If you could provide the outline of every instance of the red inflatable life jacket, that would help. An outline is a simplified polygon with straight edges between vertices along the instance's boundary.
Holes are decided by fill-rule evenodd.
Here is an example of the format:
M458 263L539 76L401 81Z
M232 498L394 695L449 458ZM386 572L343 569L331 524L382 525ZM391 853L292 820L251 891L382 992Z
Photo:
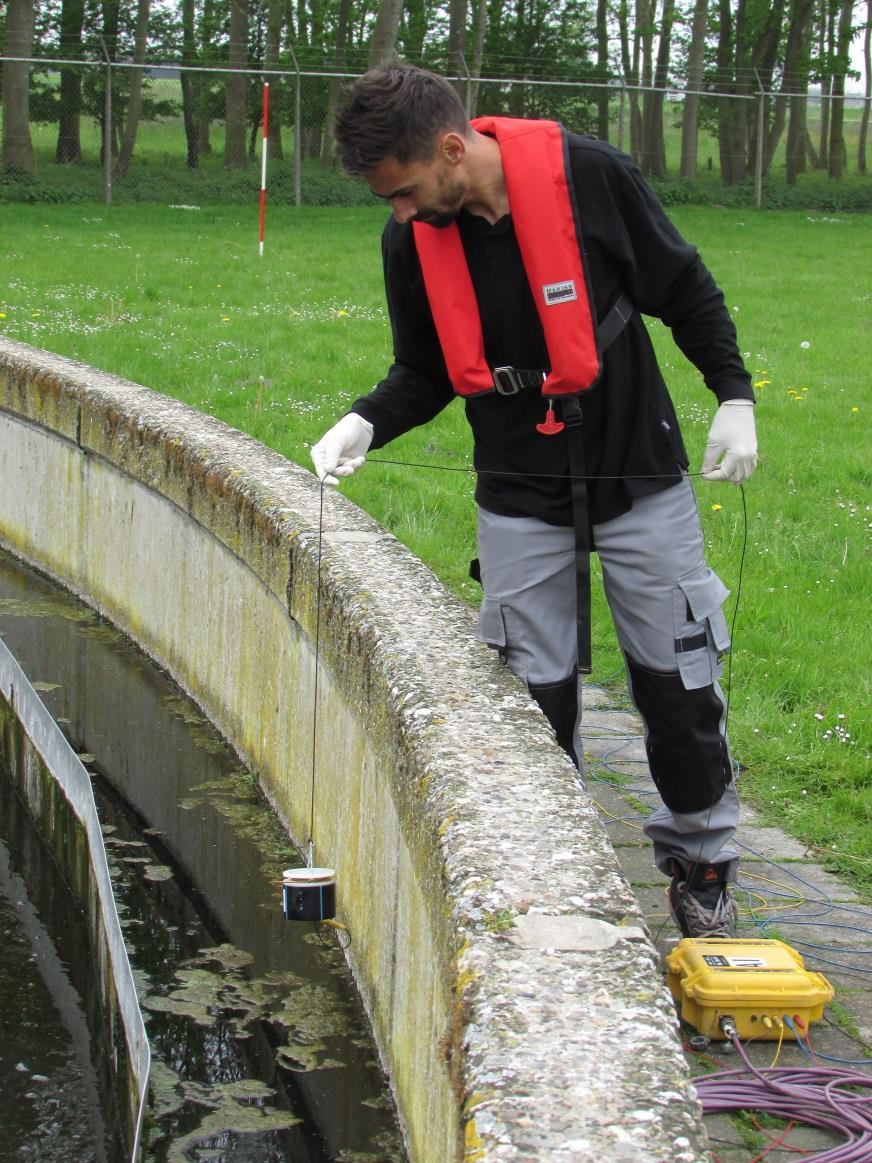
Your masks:
M575 395L591 388L601 372L601 359L566 170L564 130L555 121L484 117L470 123L479 132L493 135L499 144L512 220L525 270L543 328L551 369L540 390L545 397ZM471 396L494 390L494 377L485 357L481 322L473 285L456 222L443 229L413 221L414 238L432 314L452 385L459 395Z

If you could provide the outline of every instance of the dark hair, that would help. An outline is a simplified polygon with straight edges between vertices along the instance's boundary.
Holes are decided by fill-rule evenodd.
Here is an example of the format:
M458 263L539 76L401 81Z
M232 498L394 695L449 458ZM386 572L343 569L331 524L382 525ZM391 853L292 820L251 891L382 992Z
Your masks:
M349 88L345 103L336 116L333 130L340 162L347 173L358 176L365 175L389 157L401 163L429 159L433 155L437 134L452 130L466 135L469 125L463 105L455 89L446 79L411 65L395 64L371 70L356 80Z

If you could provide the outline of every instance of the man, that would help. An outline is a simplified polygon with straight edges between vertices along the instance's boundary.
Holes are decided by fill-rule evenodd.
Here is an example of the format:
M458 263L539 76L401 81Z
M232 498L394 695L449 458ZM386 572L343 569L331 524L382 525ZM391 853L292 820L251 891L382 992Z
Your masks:
M672 913L685 936L733 935L737 913L728 889L739 860L729 845L739 817L725 730L725 703L717 681L729 641L722 605L728 591L705 563L699 521L676 416L639 313L656 316L669 326L680 349L698 367L718 403L702 468L706 479L742 482L755 468L754 397L723 297L694 248L682 239L630 160L604 143L565 132L554 123L483 117L470 125L454 89L446 80L411 66L397 65L368 73L354 84L334 126L339 156L347 172L361 177L394 211L381 240L394 343L394 362L384 379L326 434L311 452L319 478L330 485L359 468L367 452L428 421L460 393L474 435L480 576L485 591L476 636L499 650L510 669L524 680L575 763L580 671L589 671L589 551L597 552L634 700L645 722L647 758L664 804L645 823L658 865L669 877Z

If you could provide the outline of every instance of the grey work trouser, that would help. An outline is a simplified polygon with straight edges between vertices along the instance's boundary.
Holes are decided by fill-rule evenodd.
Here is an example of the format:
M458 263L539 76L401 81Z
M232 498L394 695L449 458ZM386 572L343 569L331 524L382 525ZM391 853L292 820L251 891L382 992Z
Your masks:
M593 543L602 567L604 588L626 664L630 693L645 723L649 765L663 802L645 823L658 867L670 874L673 862L728 864L727 876L733 879L739 857L729 845L740 816L725 733L725 702L719 686L720 657L730 644L722 605L729 591L705 563L702 535L692 485L687 478L675 487L637 499L628 513L593 528ZM484 594L476 637L499 650L510 670L526 682L558 730L558 738L572 755L571 741L561 737L556 722L567 714L567 704L552 715L549 704L554 691L571 692L570 736L580 721L581 701L577 682L576 589L574 531L570 528L552 526L532 518L507 518L479 509L478 550Z

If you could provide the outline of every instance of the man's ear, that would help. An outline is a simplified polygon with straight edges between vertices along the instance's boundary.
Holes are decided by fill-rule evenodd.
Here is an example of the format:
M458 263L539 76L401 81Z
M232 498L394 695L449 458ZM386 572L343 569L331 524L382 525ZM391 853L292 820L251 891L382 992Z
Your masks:
M438 154L444 157L454 165L464 160L467 147L466 140L462 134L455 131L448 131L441 136L437 150Z

